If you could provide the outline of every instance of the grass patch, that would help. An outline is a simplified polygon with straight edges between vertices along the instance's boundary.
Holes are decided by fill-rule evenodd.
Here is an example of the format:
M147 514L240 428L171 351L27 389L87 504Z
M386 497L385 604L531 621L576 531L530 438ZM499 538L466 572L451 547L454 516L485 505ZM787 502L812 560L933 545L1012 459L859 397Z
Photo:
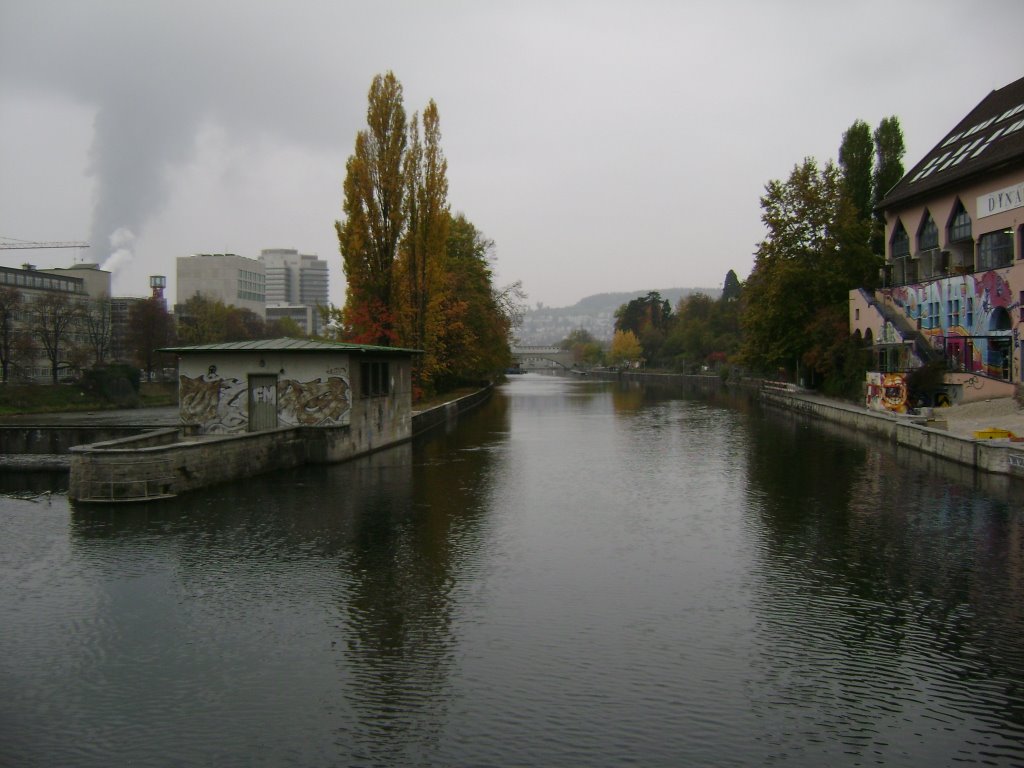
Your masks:
M85 391L78 384L38 385L0 385L0 414L6 415L105 410L125 408L173 406L177 404L177 391L174 383L148 383L142 382L138 394L133 391L129 397L113 398Z

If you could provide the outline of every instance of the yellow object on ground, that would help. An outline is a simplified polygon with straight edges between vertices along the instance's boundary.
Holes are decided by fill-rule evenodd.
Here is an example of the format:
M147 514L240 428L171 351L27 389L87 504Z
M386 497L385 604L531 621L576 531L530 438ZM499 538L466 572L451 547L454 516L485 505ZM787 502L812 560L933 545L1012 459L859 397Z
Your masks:
M989 429L979 430L974 432L975 439L1012 439L1016 437L1014 433L1008 430L996 428L987 428Z

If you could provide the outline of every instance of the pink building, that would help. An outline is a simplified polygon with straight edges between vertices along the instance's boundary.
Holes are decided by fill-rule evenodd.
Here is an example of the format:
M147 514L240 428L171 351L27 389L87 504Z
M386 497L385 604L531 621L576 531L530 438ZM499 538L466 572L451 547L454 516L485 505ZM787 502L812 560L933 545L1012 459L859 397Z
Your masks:
M885 261L883 287L873 294L860 290L850 292L850 330L871 344L878 372L903 372L933 360L945 361L947 395L953 402L1009 395L1024 379L1024 357L1020 336L1024 287L1024 78L990 93L897 183L878 204L885 217Z

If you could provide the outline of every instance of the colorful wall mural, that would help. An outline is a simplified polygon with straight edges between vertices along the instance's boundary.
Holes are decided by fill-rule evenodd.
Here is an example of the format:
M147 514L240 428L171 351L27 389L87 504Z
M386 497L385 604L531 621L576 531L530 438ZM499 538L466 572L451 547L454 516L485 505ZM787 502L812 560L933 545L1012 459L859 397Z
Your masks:
M887 373L869 372L867 376L866 399L866 405L869 409L897 413L906 413L908 409L908 390L905 375L896 373Z
M181 375L179 379L180 416L183 423L201 425L203 433L222 434L245 431L248 425L248 381L219 376L214 365L208 372L196 377ZM348 424L351 404L349 381L341 375L331 375L306 381L291 379L278 379L276 392L279 426L315 426L319 427L342 426Z
M928 283L889 288L893 300L946 357L953 367L998 378L1011 379L1012 348L1015 341L1012 318L1020 306L1019 298L1015 297L1007 278L1009 270L993 270L988 272L946 278Z

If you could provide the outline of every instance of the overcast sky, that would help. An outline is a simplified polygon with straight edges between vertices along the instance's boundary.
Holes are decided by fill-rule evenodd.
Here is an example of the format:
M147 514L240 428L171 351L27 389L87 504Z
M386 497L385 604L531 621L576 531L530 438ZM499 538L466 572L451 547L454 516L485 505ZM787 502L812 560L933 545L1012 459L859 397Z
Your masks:
M365 121L367 91L374 75L392 69L403 85L408 114L436 100L449 164L450 204L496 242L498 284L521 280L532 304L568 305L591 293L670 287L718 287L730 268L746 279L763 232L758 201L767 180L785 177L803 157L835 158L842 133L858 117L873 125L895 113L905 132L908 169L990 91L1024 74L1020 45L1024 6L1020 0L710 2L345 2L341 0L1 0L0 5L0 236L25 240L88 240L91 250L0 251L1 265L69 266L74 260L107 263L116 295L147 295L149 274L165 274L174 299L175 257L198 252L231 252L255 258L263 248L295 248L330 263L332 302L344 301L344 282L333 224L341 215L344 164Z

